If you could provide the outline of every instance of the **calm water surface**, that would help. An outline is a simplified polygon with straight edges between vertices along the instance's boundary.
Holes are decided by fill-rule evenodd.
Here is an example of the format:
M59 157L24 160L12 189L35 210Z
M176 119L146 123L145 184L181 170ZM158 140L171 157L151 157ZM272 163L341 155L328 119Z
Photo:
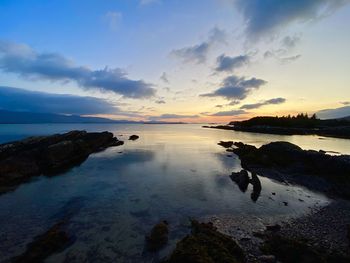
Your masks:
M241 141L259 146L270 141L287 141L297 144L305 149L309 149L333 151L346 154L350 154L350 140L323 138L316 136L277 136L209 129L204 129L199 125L77 124L49 124L47 125L0 125L0 142L19 139L29 136L66 132L75 129L84 129L90 131L111 131L120 139L126 142L124 146L109 148L102 152L91 155L83 164L61 175L50 177L39 177L19 187L14 191L0 196L0 260L4 261L23 252L26 246L35 236L44 232L56 222L63 218L69 218L68 229L76 238L74 244L62 252L50 257L46 262L156 262L158 257L166 255L173 247L176 241L184 236L188 231L188 218L220 214L229 214L264 217L297 216L307 212L311 206L327 204L329 200L321 194L312 192L301 187L283 185L265 178L261 178L263 189L258 200L254 203L250 197L251 187L244 194L227 176L233 171L239 171L241 167L238 157L228 157L225 149L216 144L221 140ZM170 243L159 255L144 254L144 237L154 224L164 219L168 220L171 226ZM140 134L140 139L133 142L126 140L130 134ZM277 193L271 200L271 192ZM284 206L283 201L287 201L290 205Z

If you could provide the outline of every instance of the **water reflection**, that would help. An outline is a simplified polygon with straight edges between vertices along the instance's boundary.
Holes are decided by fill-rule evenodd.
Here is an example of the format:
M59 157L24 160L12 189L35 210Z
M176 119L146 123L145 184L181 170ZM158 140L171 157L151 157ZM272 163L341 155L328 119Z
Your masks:
M293 216L307 212L309 208L317 203L322 204L327 203L327 198L299 187L282 185L266 178L259 178L262 189L252 183L242 188L246 193L235 187L229 176L231 172L241 170L240 161L236 156L228 157L223 148L217 145L217 141L230 139L261 143L258 136L239 134L237 139L231 131L204 130L197 126L187 125L174 126L160 125L155 126L135 125L77 125L73 127L68 125L52 126L40 129L27 126L27 132L59 132L70 129L109 130L126 138L132 134L140 134L140 139L122 146L109 148L105 151L91 155L83 164L61 175L51 178L41 177L22 185L13 192L0 196L0 258L5 260L21 253L33 237L44 232L59 219L69 217L68 229L76 238L75 243L64 251L49 258L48 262L155 262L173 248L177 240L188 232L188 218L217 214L234 214L248 217L254 215L259 217L284 215ZM158 256L147 256L143 255L144 237L154 224L166 219L170 225L169 245L162 250ZM288 202L289 206L284 206L282 202Z

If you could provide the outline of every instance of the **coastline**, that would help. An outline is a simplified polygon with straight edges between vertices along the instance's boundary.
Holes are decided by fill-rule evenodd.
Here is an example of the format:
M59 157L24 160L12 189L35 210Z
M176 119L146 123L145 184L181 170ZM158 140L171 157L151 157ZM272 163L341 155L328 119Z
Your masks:
M350 139L350 126L342 127L331 128L319 129L293 128L276 127L262 126L246 127L242 127L226 125L219 125L217 126L201 126L204 128L220 129L254 133L268 134L283 135L315 135L319 136L335 138L344 139Z
M300 216L288 218L283 216L274 219L270 218L263 218L254 216L248 217L244 217L232 215L218 215L208 216L201 218L204 222L211 222L217 227L220 232L228 235L238 242L247 255L248 262L262 262L258 259L265 254L260 249L264 242L266 226L271 226L280 225L281 229L277 231L279 235L285 236L291 239L304 240L311 247L317 250L324 251L325 254L339 254L345 257L350 257L350 245L347 236L347 228L350 223L350 202L345 200L338 199L325 206L318 207L314 207L307 213Z

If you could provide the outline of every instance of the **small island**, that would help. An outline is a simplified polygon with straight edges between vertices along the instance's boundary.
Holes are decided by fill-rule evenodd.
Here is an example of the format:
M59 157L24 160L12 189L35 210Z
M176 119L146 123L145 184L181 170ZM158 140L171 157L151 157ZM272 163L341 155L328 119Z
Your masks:
M280 117L264 116L256 117L243 121L232 121L226 125L210 126L202 126L205 128L212 128L248 132L283 135L314 135L339 138L350 139L350 119L349 117L338 119L330 119L324 120L318 119L315 114L310 117L306 114L299 114L295 116L284 116Z

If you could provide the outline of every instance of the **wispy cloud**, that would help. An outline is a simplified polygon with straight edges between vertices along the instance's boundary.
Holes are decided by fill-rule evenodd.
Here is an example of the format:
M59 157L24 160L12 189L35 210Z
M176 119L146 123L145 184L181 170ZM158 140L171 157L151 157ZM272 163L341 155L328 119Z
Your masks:
M5 72L18 74L23 77L34 80L36 79L65 82L66 81L75 81L81 87L85 89L98 89L102 91L107 91L122 95L128 98L147 98L155 95L155 89L149 84L141 80L132 80L127 77L127 73L121 69L117 68L113 69L106 68L98 70L93 70L87 67L81 66L76 66L72 61L57 53L39 53L29 47L29 46L0 41L0 69Z
M286 99L284 98L274 98L272 99L266 100L262 102L253 104L246 104L241 106L240 109L245 109L247 110L252 109L256 109L266 105L274 105L281 104L286 102Z
M92 97L88 97L69 95L47 93L16 88L0 86L0 109L12 111L22 111L44 113L69 114L82 115L107 114L114 114L121 113L121 110L116 106L103 99Z
M182 60L182 62L186 63L190 62L200 64L198 63L203 63L206 61L208 53L211 47L216 43L222 43L226 41L226 32L216 27L209 32L208 40L207 38L207 40L195 45L178 49L171 51L171 55L172 55Z
M163 72L161 76L160 77L161 80L166 83L170 83L169 82L168 76L166 72Z
M287 64L295 61L302 57L300 54L296 55L288 56L281 56L278 54L283 53L283 54L286 52L282 52L278 51L277 52L273 51L266 51L264 54L264 58L269 59L269 58L273 58L275 59L282 64Z
M217 58L217 65L215 69L218 72L224 72L222 71L230 72L234 71L234 70L243 66L249 64L249 56L247 55L242 55L234 57L227 56L224 54L223 54L218 57Z
M281 46L287 49L292 49L296 47L297 45L301 40L301 36L299 35L294 35L292 36L285 36L281 41Z
M267 83L267 81L261 79L253 78L247 79L243 77L240 77L233 75L224 79L222 83L220 88L216 90L211 93L203 94L200 96L209 97L223 97L229 100L235 101L239 101L244 99L254 90L258 89Z
M140 0L140 5L143 6L149 5L157 3L161 3L161 0Z
M233 116L246 114L246 111L239 109L237 110L226 111L222 111L209 115L212 116Z
M108 11L104 16L105 20L107 21L109 26L111 30L117 30L122 19L122 14L121 12L113 11Z
M150 116L149 119L151 120L155 120L172 119L188 119L197 118L200 116L198 115L190 115L174 114L161 114L163 115L155 116Z

